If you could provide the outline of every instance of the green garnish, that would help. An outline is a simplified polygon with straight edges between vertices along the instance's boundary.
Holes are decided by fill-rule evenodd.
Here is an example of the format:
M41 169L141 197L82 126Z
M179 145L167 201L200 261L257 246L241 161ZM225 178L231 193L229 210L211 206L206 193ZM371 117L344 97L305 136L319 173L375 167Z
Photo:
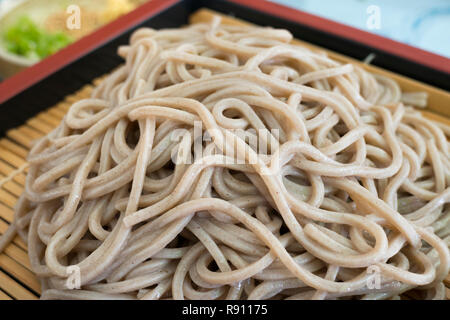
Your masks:
M7 50L12 53L32 59L42 59L56 52L71 43L73 41L65 34L60 32L58 33L50 33L40 28L28 17L21 17L15 24L8 28L6 32L3 35L3 39Z

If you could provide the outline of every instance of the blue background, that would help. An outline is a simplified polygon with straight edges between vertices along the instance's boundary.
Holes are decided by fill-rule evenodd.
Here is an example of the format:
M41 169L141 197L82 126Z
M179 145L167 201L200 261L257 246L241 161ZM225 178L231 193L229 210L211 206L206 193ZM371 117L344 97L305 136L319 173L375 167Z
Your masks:
M274 2L295 8L367 31L374 33L450 58L450 0L271 0ZM369 15L366 11L370 5L377 5L380 9L380 29L369 30L367 26L367 22Z

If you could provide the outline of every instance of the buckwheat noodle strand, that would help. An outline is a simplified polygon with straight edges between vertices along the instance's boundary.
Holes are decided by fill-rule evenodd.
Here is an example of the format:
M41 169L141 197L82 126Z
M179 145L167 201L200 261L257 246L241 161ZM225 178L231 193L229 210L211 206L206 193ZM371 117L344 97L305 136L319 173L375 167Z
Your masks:
M27 242L32 269L42 281L42 299L397 299L411 295L429 299L445 299L444 281L450 270L450 188L449 127L428 120L412 107L426 107L426 93L402 92L396 81L371 73L351 64L341 64L320 53L290 43L292 36L288 31L269 28L222 25L218 19L209 24L198 24L180 29L154 30L142 27L133 34L128 45L117 50L126 62L98 85L89 98L74 103L58 128L36 143L30 152L25 190L16 207L14 222L0 241L1 251L18 232ZM78 270L79 288L68 287L72 274L69 270ZM376 276L379 285L370 286Z

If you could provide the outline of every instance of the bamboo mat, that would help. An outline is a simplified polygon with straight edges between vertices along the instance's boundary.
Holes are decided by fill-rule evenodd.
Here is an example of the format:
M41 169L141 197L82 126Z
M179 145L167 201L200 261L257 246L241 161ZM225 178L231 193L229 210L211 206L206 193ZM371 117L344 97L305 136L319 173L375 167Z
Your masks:
M26 157L34 141L44 136L57 127L71 105L78 100L89 97L94 86L102 80L98 79L91 84L87 85L74 94L69 96L63 101L31 118L23 125L7 132L6 137L0 139L0 234L4 233L13 219L13 209L16 202L23 190L28 167ZM40 294L40 283L32 271L30 265L27 253L27 246L18 235L0 256L0 300L21 299L38 299Z
M31 118L23 125L7 132L6 137L0 138L0 234L4 233L13 219L13 209L16 202L23 190L28 166L26 156L34 141L44 136L57 127L71 105L78 100L88 97L94 88L101 81L101 77L75 93L67 97L63 101ZM40 285L38 280L31 269L27 253L27 245L17 236L0 256L0 300L23 299L33 300L39 298L40 292ZM212 15L210 11L202 10L192 16L194 20L210 19ZM434 120L449 123L449 119L427 112L423 115ZM447 299L450 299L450 274L446 279ZM228 19L227 23L237 21L232 19Z

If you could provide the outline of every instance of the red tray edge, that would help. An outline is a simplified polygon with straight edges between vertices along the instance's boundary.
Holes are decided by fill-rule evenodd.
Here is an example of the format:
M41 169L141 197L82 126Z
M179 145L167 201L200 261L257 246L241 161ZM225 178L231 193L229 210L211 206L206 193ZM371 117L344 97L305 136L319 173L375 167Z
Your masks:
M0 84L0 104L6 101L42 79L98 47L110 39L119 35L122 31L131 27L160 12L181 0L152 0L129 13L102 27L49 57L9 78ZM370 46L430 67L439 70L450 73L450 59L380 36L311 14L282 5L264 0L229 0L229 1L293 21Z
M6 101L46 77L93 50L109 40L121 34L125 30L166 9L180 0L153 0L146 3L134 10L105 25L93 32L68 46L38 63L23 70L11 77L0 83L0 104Z
M279 4L265 0L261 1L256 0L228 0L230 1L239 4L273 15L303 24L322 31L352 40L389 53L444 72L450 73L450 59L443 56L384 37L315 15Z

